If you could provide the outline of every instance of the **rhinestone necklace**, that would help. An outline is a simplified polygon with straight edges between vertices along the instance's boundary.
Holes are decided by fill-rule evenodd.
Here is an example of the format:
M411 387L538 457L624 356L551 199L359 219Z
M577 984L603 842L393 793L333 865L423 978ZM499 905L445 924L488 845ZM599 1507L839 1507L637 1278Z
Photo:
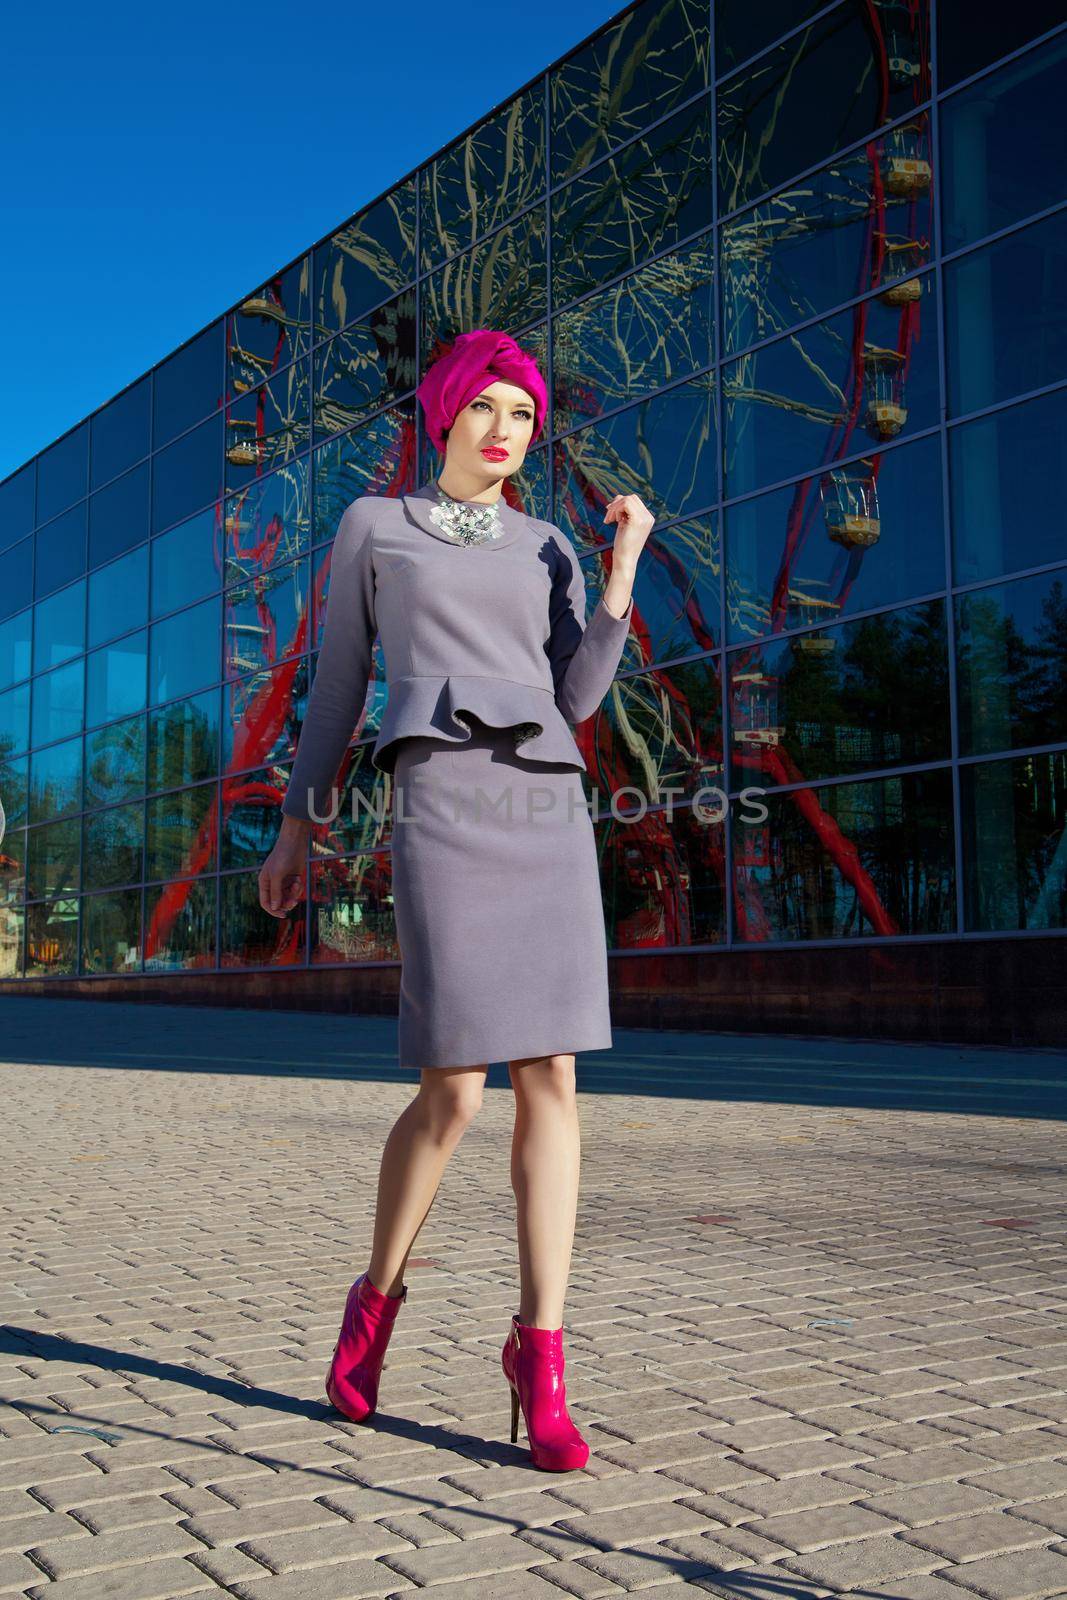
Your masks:
M500 519L498 504L478 504L457 500L446 493L439 483L435 483L439 500L429 508L429 515L448 537L461 544L468 545L484 543L503 536L505 529Z

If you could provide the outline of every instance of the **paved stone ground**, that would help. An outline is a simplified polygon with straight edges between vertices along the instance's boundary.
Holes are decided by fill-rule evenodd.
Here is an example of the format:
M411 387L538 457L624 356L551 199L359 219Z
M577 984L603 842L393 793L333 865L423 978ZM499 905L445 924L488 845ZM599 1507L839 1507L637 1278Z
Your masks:
M359 1600L428 1590L443 1600L594 1600L648 1589L769 1600L847 1593L884 1600L1014 1600L1067 1595L1067 1157L1063 1122L1026 1113L1026 1088L1047 1097L1063 1058L866 1046L887 1104L872 1104L859 1046L618 1032L616 1056L580 1057L583 1181L566 1324L568 1400L594 1452L585 1472L548 1475L530 1466L524 1432L513 1447L499 1351L518 1297L513 1203L508 1176L512 1094L494 1067L480 1115L461 1143L418 1241L373 1423L352 1425L327 1406L321 1389L348 1283L366 1265L379 1152L390 1124L414 1091L415 1075L389 1076L373 1060L391 1025L354 1019L25 1000L0 1007L0 1086L7 1123L0 1179L5 1265L0 1289L0 1593L75 1600ZM924 1109L933 1058L965 1104L969 1078L1004 1085L1011 1116ZM830 1085L821 1104L778 1099L755 1065L775 1057L778 1069Z

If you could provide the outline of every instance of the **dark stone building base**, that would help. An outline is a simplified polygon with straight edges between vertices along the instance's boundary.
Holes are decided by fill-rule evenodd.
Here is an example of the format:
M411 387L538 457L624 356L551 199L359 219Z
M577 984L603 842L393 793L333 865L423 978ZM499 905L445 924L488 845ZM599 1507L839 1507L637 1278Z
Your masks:
M775 949L742 949L663 954L652 951L610 958L613 1021L618 1027L780 1033L944 1043L1061 1046L1067 1038L1067 937L1053 936ZM396 1015L400 965L166 973L129 977L29 979L0 983L0 994L260 1008Z

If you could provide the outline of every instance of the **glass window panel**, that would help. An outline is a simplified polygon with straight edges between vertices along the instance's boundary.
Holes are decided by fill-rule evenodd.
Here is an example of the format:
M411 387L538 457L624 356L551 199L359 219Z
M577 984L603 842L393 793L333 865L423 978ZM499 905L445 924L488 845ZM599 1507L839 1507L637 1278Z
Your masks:
M72 810L80 810L82 803L82 780L83 740L80 736L33 752L30 761L28 820L39 823Z
M596 827L608 944L612 950L624 950L721 944L725 940L724 831L720 808L713 805L709 816L685 804L669 815L666 811L649 813L638 826L625 818L604 820Z
M88 501L83 500L78 506L38 530L35 536L35 592L38 600L77 578L84 575L87 569L87 521Z
M828 0L760 0L760 4L754 6L750 0L717 0L715 12L716 28L716 74L720 76L738 66L825 6Z
M423 168L420 175L422 190L421 240L423 272L474 243L477 238L510 218L545 192L545 129L543 81L538 81Z
M415 433L414 399L407 400L348 433L332 438L313 452L314 496L313 544L334 539L343 511L356 497L371 494L401 495L417 486L412 477L412 462Z
M30 672L33 609L28 608L0 623L0 690L27 677Z
M733 824L734 903L742 910L735 929L738 943L778 940L832 939L955 932L955 907L951 778L948 768L754 797L741 809ZM744 820L759 817L765 806L768 820Z
M81 657L68 664L36 677L32 681L32 742L34 746L44 745L80 732L84 724L85 658Z
M0 484L0 553L31 533L35 522L35 464L31 462Z
M228 403L226 409L225 491L232 492L289 461L307 448L310 438L310 363L306 357L282 370L257 389Z
M931 436L912 444L892 449L729 507L726 512L727 634L730 642L788 629L837 620L840 616L946 588L940 438Z
M961 754L977 754L1067 740L1067 568L981 589L957 597L957 681Z
M275 843L282 820L280 807L286 791L288 772L275 764L236 775L226 774L221 785L221 823L220 870L224 872L241 867L260 866Z
M449 262L423 282L421 292L422 314L422 363L424 371L435 355L435 345L449 343L457 334L478 326L514 331L547 313L547 267L544 208L535 207L482 243ZM517 336L525 349L523 335Z
M90 646L98 645L148 620L148 589L149 547L145 543L116 560L89 573L88 618L88 642Z
M720 611L721 549L718 514L710 514L652 531L635 573L633 624L621 664L623 670L653 661L659 663L717 648L720 643ZM591 575L587 580L587 592L591 598L598 592ZM589 559L599 568L597 556Z
M48 901L26 908L26 924L25 977L45 977L71 975L77 972L78 942L78 899L71 898L57 901Z
M210 691L168 705L149 714L147 784L149 792L180 787L217 775L219 771L220 691L214 688Z
M572 54L550 73L552 183L568 178L709 85L710 44L709 8L696 0L646 0Z
M146 801L145 875L150 881L166 877L192 877L217 871L217 817L218 783L211 782L189 789L161 794Z
M23 684L0 695L0 759L24 753L29 749L30 737L30 683ZM0 787L0 799L7 803L5 792ZM0 844L3 837L3 831L0 827Z
M185 696L219 681L221 665L221 622L219 597L215 597L199 605L186 609L152 627L150 637L150 704L155 705L162 701Z
M288 656L299 653L306 647L309 599L308 586L308 561L303 559L286 567L275 568L227 591L224 600L225 678L272 667Z
M222 404L224 375L223 318L181 347L154 371L153 448L157 449L215 411Z
M216 909L217 879L209 878L150 887L145 892L144 971L181 970L213 970L216 966Z
M0 617L6 618L32 604L33 598L33 576L34 540L30 537L0 555Z
M306 963L306 930L305 907L303 899L284 917L278 918L263 910L259 902L258 872L230 873L220 879L220 964L227 969L268 966L303 967Z
M763 647L732 652L729 657L732 771L731 783L768 785L851 775L865 770L948 759L950 752L947 640L944 602L939 600L911 609L885 612L844 625L789 637Z
M377 716L369 715L361 727L362 739L346 751L335 781L338 799L336 816L313 827L312 856L381 848L390 842L392 823L386 780L373 765L372 754L375 733L379 724ZM374 705L378 715L385 700L383 695ZM287 790L290 772L284 772L284 785Z
M989 65L997 59L1014 51L1063 22L1062 0L1016 0L1012 6L998 8L993 25L976 25L977 17L972 0L938 0L938 75L940 88L944 89Z
M226 339L228 370L227 396L230 401L268 379L280 375L280 369L307 353L310 347L311 254L300 258L247 297L226 319Z
M87 658L87 690L86 723L89 727L128 716L145 708L147 683L147 628L89 654Z
M392 855L381 852L310 863L309 897L311 901L311 964L316 966L400 960L396 931L392 886Z
M640 808L639 795L648 806L675 806L706 784L722 784L723 763L720 664L718 655L618 678L598 711L575 731L591 778L598 791L598 811L602 815L613 809L617 816Z
M944 175L944 200L942 216L942 248L947 252L964 246L1061 201L1065 196L1062 156L1065 135L1063 106L1067 97L1067 31L946 100L941 112L942 168Z
M216 512L213 507L153 540L151 547L151 617L156 618L218 591L220 586L219 555L216 545Z
M332 238L314 249L315 339L319 339L343 327L396 293L416 277L415 242L415 181L414 176L344 225Z
M658 389L682 375L707 367L714 357L713 241L710 233L676 254L663 256L599 294L587 298L555 317L553 335L554 380L554 425L557 431L595 417L605 410Z
M855 451L867 440L884 441L934 425L939 421L939 389L933 273L922 276L923 296L900 307L883 305L879 297L862 301L826 321L762 347L723 368L725 491L730 498Z
M140 942L142 890L135 888L112 894L100 894L83 897L81 903L81 948L82 972L89 974L125 975L139 971L141 962Z
M1061 313L1067 292L1067 209L944 266L949 413L956 416L1061 380L1067 373L1067 323Z
M156 532L217 501L223 492L222 471L223 421L221 415L213 418L156 455L153 464L152 530Z
M86 735L84 802L86 807L90 808L142 795L145 789L145 754L146 720L144 716L135 716L125 721L112 723Z
M921 282L913 275L929 263L932 232L929 118L925 112L914 121L891 130L722 226L723 346L729 355L884 283L879 299L888 306L905 305L921 295Z
M84 858L83 888L89 890L140 882L142 875L142 862L144 838L144 801L139 799L135 804L112 806L84 817Z
M1067 504L1067 389L1061 389L951 429L948 436L953 527L955 580L966 583L1060 560L1067 556L1062 521L1049 510Z
M310 518L309 459L305 457L268 476L255 480L226 502L224 517L226 548L224 582L228 584L241 580L250 580L278 563L288 561L308 549L310 537Z
M91 440L91 488L95 490L146 457L150 448L150 423L151 381L147 375L126 389L90 418Z
M572 182L552 197L553 307L558 306L637 266L648 257L707 227L712 222L711 186L710 101L704 98Z
M307 703L308 687L308 667L306 657L300 656L269 672L261 672L232 680L225 690L222 761L225 775L272 767L293 757ZM384 681L372 675L372 686L367 700L384 705ZM360 728L361 733L370 734L370 724ZM353 719L353 735L359 721L358 713ZM382 656L375 654L375 672Z
M3 836L3 849L0 853L0 974L4 974L4 962L9 952L7 942L17 924L3 916L3 910L24 901L26 884L26 830L22 828L13 829L9 827Z
M29 809L29 756L14 758L6 755L0 749L0 792L5 810L7 831L26 822Z
M83 423L41 453L37 459L37 523L42 524L65 511L88 493L88 424Z
M147 541L150 530L149 468L147 461L92 495L89 504L89 565L94 568Z
M25 913L20 907L0 905L0 976L6 980L23 976L23 940Z
M40 899L50 895L76 891L79 886L81 824L75 815L64 820L29 829L27 833L27 899Z
M85 650L85 619L86 585L83 580L58 592L39 604L34 611L34 634L33 663L35 672L40 672L61 664Z
M900 118L930 95L929 19L926 0L915 0L914 5L871 8L840 6L772 49L719 87L717 110L719 212L727 214L779 185L791 175L817 165L887 122Z
M603 510L618 493L637 493L655 517L664 520L701 511L718 497L713 378L709 373L562 438L555 446L556 522L581 548L612 543L616 525L603 522Z
M964 765L960 770L961 823L963 844L965 927L970 931L1061 929L1067 926L1067 874L1063 869L1067 838L1067 751Z
M353 324L317 349L315 356L315 388L314 417L316 438L346 429L377 408L392 401L415 386L415 295L413 289L383 306L361 322Z

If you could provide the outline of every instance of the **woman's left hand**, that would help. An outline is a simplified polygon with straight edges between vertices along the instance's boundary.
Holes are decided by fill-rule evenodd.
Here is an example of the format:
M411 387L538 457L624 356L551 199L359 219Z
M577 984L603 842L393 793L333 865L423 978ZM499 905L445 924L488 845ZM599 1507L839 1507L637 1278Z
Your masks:
M605 522L616 521L618 525L613 544L613 560L628 560L635 564L648 538L656 519L637 495L631 493L616 495L607 506L604 518Z

